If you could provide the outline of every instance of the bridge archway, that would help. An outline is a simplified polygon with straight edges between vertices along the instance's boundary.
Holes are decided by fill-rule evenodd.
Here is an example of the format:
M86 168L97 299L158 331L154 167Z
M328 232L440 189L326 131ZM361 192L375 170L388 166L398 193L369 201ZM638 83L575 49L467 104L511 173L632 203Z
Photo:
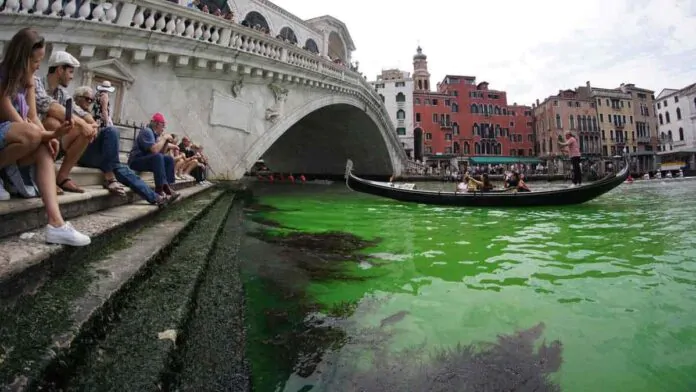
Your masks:
M395 172L394 162L399 159L400 144L393 134L383 131L388 128L379 121L378 117L357 98L349 96L328 96L310 102L286 115L255 142L241 161L246 172L261 157L272 171L287 173L325 174L340 174L344 172L347 158L353 160L356 173L366 175L389 176Z
M242 23L249 27L253 28L258 25L259 27L267 29L272 32L273 31L266 18L260 13L256 11L249 11L246 15Z

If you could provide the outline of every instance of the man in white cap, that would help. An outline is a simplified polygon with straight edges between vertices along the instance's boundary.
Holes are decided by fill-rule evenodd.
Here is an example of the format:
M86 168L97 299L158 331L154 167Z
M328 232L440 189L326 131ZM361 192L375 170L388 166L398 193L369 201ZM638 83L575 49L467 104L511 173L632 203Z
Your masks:
M67 91L67 87L74 77L74 70L80 66L80 62L70 54L63 51L54 51L51 56L48 63L49 68L47 77L40 79L35 75L37 111L41 118L45 128L50 131L60 126L65 118L65 104L70 95ZM72 181L69 176L71 170L75 166L90 142L94 140L97 134L97 126L89 123L82 118L88 114L73 104L73 118L75 127L61 139L61 149L65 154L62 164L56 176L56 180L59 190L77 193L83 193L84 189Z

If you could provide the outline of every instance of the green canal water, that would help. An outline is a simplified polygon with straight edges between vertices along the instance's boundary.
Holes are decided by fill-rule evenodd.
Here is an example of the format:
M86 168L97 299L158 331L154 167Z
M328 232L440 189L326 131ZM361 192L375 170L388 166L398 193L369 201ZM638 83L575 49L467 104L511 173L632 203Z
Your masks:
M592 202L573 207L520 209L444 208L398 202L350 192L343 186L269 186L259 190L258 203L267 207L248 211L249 234L241 248L247 260L244 272L249 324L248 349L255 391L401 391L440 390L444 391L547 390L580 391L696 391L696 180L648 181L624 185ZM265 227L267 237L338 232L368 241L363 248L338 260L322 253L309 262L301 261L311 254L311 245L293 253L251 234ZM327 265L337 266L330 272L321 269ZM425 389L434 382L438 388Z

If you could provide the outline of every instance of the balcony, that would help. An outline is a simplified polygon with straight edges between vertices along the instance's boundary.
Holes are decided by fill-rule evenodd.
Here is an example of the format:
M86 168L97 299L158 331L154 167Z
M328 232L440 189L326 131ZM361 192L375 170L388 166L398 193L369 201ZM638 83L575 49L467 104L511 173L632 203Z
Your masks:
M614 127L618 130L623 130L625 126L625 124L621 123L620 124L616 123L614 123Z
M652 140L653 139L649 136L640 136L637 138L637 142L640 144L651 144Z
M443 129L452 129L452 123L450 122L440 122L440 128Z

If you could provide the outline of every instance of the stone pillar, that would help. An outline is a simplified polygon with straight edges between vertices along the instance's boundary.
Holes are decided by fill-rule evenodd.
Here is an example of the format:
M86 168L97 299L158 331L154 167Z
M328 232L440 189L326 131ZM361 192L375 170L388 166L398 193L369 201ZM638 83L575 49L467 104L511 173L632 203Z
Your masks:
M327 58L329 58L329 38L330 32L324 30L323 35L323 44L322 55Z

